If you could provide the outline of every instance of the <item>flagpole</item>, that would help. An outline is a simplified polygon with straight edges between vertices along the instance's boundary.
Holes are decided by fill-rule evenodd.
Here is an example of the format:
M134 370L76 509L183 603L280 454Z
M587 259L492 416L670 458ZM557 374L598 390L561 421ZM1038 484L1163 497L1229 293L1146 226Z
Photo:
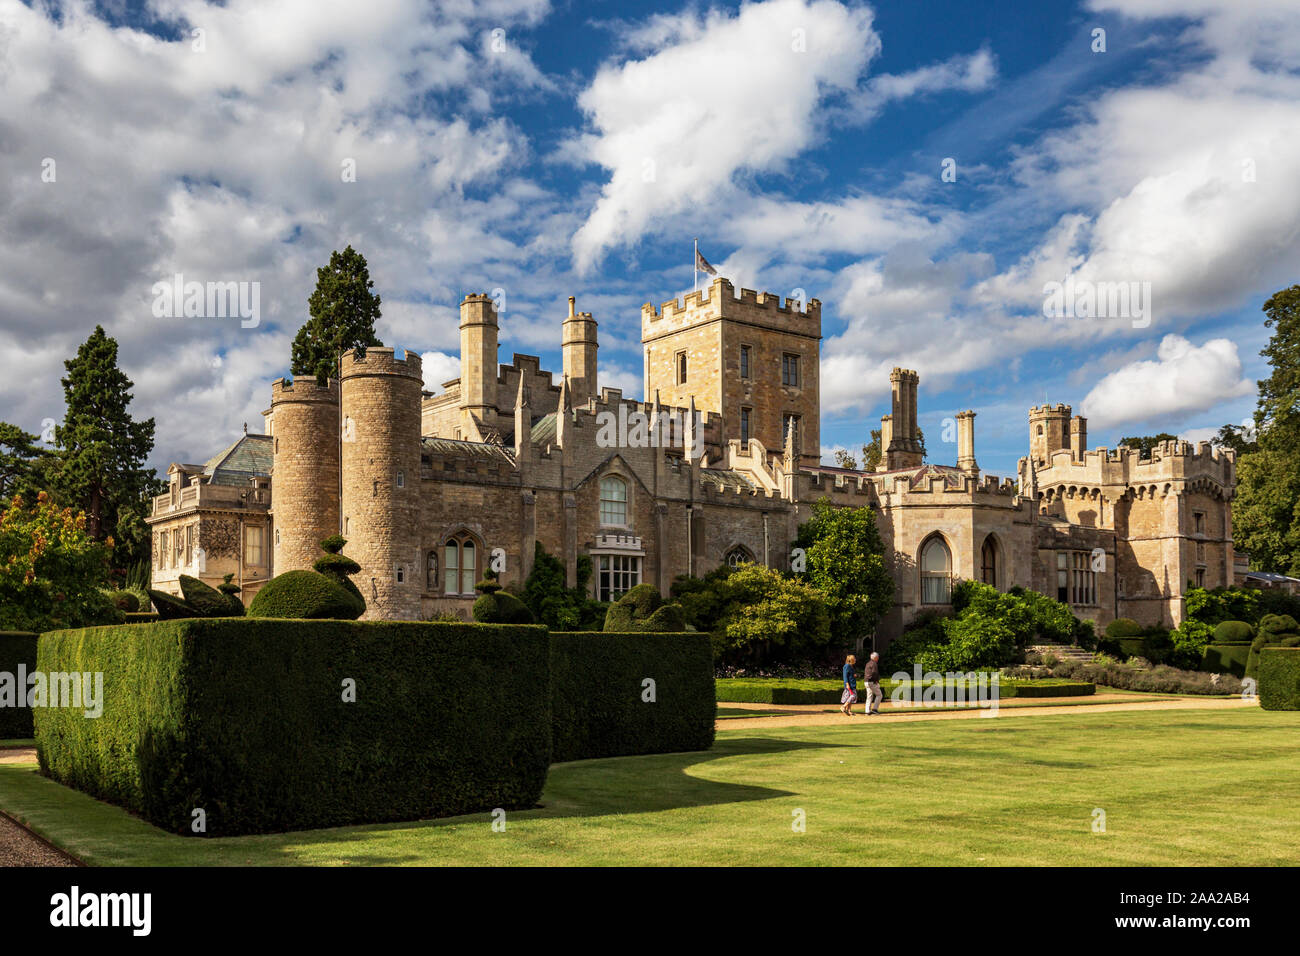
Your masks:
M695 238L694 243L693 272L693 291L698 291L698 263L699 259L698 248L698 238Z

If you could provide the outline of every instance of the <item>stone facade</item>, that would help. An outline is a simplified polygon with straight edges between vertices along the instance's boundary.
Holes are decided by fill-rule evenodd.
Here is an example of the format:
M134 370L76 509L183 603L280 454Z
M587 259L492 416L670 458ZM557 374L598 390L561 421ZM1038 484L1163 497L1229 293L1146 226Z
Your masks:
M1173 441L1143 461L1126 449L1086 451L1086 421L1062 404L1029 410L1029 455L1020 460L1018 480L981 476L975 452L975 411L957 415L958 462L926 464L917 427L918 373L901 367L891 374L892 408L882 422L883 460L873 473L823 466L818 455L820 302L798 303L715 280L708 289L642 312L646 402L625 399L618 389L597 388L597 323L570 300L562 341L564 371L557 379L533 356L515 354L510 364L497 364L498 322L491 298L468 294L461 303L462 374L435 395L421 392L419 356L381 348L344 356L341 381L323 389L276 381L266 427L276 449L263 520L274 521L278 543L271 548L274 573L312 564L319 539L341 527L372 617L408 619L449 612L469 617L476 583L491 566L506 585L520 586L530 571L536 542L561 560L572 585L583 554L593 561L592 595L611 599L639 581L667 590L675 577L745 560L788 569L793 539L816 499L874 508L897 586L895 607L878 629L879 647L921 613L947 610L952 580L974 577L1002 589L1027 586L1067 601L1078 614L1104 625L1118 615L1173 625L1181 621L1187 584L1230 584L1234 574L1229 505L1235 482L1233 454ZM155 508L156 532L183 517ZM197 509L198 528L224 514Z

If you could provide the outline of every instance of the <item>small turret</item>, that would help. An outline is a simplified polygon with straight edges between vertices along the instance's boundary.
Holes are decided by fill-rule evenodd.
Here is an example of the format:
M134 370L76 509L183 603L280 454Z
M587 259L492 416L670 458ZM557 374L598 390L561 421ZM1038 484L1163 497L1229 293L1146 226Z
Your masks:
M598 394L597 379L597 324L589 312L575 312L576 299L571 295L568 300L569 311L562 327L562 345L563 373L570 379L571 399L575 407L581 407Z

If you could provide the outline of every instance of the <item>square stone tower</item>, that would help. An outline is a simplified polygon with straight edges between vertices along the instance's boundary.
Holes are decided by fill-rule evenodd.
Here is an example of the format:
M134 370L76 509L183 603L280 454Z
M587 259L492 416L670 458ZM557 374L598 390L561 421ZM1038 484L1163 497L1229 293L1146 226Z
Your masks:
M690 292L682 303L674 299L656 310L649 302L642 307L642 338L645 360L645 395L651 400L657 391L663 403L685 408L692 397L700 414L716 413L721 417L723 439L758 440L769 453L780 455L792 419L800 462L811 466L820 460L819 354L821 334L820 301L811 298L802 309L796 300L743 288L737 297L733 285L723 277L715 278L706 292Z

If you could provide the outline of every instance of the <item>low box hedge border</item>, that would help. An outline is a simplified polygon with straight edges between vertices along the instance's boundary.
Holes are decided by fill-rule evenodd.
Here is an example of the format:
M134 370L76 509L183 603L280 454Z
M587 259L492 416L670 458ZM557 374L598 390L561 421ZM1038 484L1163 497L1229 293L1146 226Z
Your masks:
M1287 648L1266 646L1260 652L1258 691L1261 708L1269 711L1300 710L1300 648Z
M727 703L760 703L786 705L820 705L840 703L843 685L837 681L730 678L717 680L717 701ZM1096 685L1088 682L1043 680L1012 682L1004 679L999 682L999 698L1026 697L1059 697L1095 695ZM901 687L905 699L915 699L925 693L926 683L912 686L912 682L897 682L887 680L880 682L884 699L890 699L896 689ZM863 684L859 681L859 700L863 695Z
M103 673L103 714L96 720L68 708L40 708L34 715L40 768L53 779L131 810L164 830L194 836L195 810L204 811L207 837L418 819L537 805L551 757L550 698L534 689L549 681L549 639L544 627L439 622L306 621L229 618L178 620L44 633L39 639L36 665L43 671ZM344 701L345 680L355 681L355 702Z
M716 701L710 635L699 633L630 632L551 632L550 637L551 704L553 758L556 762L611 756L708 750L715 740Z
M18 684L20 664L26 673L33 673L36 668L38 635L30 632L10 631L0 631L0 676L0 680L11 682L14 706L5 706L5 701L0 700L0 739L28 739L34 737L32 709L26 706L27 686Z

